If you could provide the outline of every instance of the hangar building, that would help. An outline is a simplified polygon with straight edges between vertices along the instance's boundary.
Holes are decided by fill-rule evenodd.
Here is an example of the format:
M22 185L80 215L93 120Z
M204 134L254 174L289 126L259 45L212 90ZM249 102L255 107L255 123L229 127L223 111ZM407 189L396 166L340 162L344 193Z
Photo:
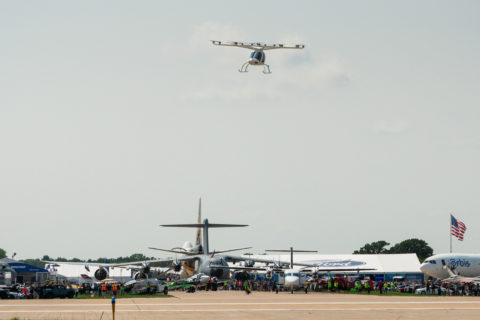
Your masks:
M7 266L9 270L14 271L11 274L11 282L21 283L32 282L38 281L42 279L48 274L47 270L19 261L7 258L2 258L4 259L0 259L0 265ZM0 284L7 284L8 277L7 272L0 274Z

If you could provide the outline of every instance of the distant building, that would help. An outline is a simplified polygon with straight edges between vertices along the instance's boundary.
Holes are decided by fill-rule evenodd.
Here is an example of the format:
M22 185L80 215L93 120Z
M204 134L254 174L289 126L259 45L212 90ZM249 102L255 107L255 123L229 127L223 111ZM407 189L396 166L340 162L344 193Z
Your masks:
M7 258L2 258L4 259L0 259L0 265L2 269L3 267L3 272L0 272L0 284L9 284L9 277L8 273L10 273L11 280L10 278L11 283L16 283L35 282L45 278L45 275L48 275L48 271L42 268L37 267L23 262Z

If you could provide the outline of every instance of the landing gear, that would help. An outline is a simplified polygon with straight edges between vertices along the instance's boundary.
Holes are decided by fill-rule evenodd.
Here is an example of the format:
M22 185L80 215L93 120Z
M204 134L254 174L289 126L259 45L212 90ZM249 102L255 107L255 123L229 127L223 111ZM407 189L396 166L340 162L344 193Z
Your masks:
M249 62L245 62L241 67L239 70L239 72L244 73L248 72L248 70Z
M244 73L248 72L248 67L250 64L249 62L245 62L241 67L239 70L239 72ZM268 64L256 64L259 65L263 65L264 69L263 72L265 74L270 74L272 73Z
M264 68L263 73L266 74L271 74L270 68L269 65L265 64L264 63Z
M292 290L291 288L291 294L295 293L294 292L293 288Z

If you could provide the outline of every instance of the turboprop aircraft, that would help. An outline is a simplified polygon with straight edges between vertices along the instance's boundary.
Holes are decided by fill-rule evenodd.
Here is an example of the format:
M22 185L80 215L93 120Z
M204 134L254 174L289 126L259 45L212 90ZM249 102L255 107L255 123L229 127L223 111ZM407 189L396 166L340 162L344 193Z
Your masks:
M423 273L438 279L443 280L457 281L461 278L467 278L474 279L480 276L480 254L464 254L450 253L448 254L440 254L429 257L421 264L420 269Z
M211 277L206 275L202 273L199 273L185 279L180 279L170 284L169 285L169 289L174 290L180 288L189 288L189 292L195 292L196 289L200 287L206 287L210 281Z
M288 289L292 294L296 290L303 289L305 293L308 293L308 287L306 286L307 282L311 279L310 275L315 275L319 273L324 273L344 271L357 272L362 271L375 270L371 268L346 268L332 267L330 268L320 267L314 263L294 263L293 258L294 252L301 253L315 253L318 251L300 250L295 250L291 246L289 250L265 250L268 252L290 252L290 267L286 269L282 270L277 270L273 271L284 275L284 287ZM299 268L295 268L294 265L302 265L305 267Z

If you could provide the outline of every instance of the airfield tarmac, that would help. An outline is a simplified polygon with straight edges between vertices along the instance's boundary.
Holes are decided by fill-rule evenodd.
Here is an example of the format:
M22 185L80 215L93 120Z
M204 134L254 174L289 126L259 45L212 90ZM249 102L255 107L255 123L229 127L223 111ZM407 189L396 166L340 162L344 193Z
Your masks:
M345 319L449 319L453 317L461 319L478 319L480 314L480 297L436 297L414 296L391 296L315 293L304 294L300 292L294 294L255 292L247 296L243 291L222 292L209 292L201 291L196 293L172 292L173 298L151 298L117 299L115 319L187 319L198 318L245 319ZM112 319L110 299L70 299L62 300L0 300L0 319L11 319L15 317L19 319L103 319Z

